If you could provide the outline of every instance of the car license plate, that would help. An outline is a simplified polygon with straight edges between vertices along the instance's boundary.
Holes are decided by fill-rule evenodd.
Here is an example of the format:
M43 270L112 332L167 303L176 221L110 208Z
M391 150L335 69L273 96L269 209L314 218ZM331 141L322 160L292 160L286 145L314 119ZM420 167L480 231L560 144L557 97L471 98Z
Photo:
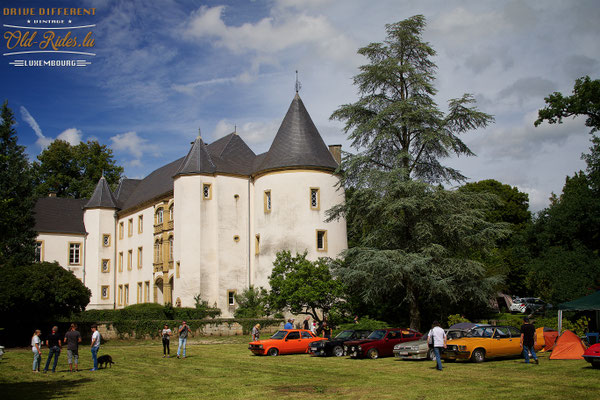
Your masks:
M310 348L311 352L316 352L317 350L317 348L316 347L312 347Z
M409 355L408 354L408 352L406 351L401 351L397 353L400 355L405 356Z

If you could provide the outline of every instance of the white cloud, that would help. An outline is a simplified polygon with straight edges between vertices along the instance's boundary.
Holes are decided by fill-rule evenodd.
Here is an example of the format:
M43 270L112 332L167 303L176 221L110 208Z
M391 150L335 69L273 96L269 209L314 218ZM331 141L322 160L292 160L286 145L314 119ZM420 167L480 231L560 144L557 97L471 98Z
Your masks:
M222 118L216 125L212 135L215 140L228 134L235 130L240 137L251 147L253 151L259 153L267 150L276 134L281 122L276 120L260 122L262 121L253 121L245 122L236 126L233 122Z
M45 149L51 144L53 140L44 136L42 131L38 123L25 107L21 105L20 109L21 115L24 121L33 129L35 133L38 138L36 143L41 149Z
M204 6L192 14L184 29L184 35L191 39L214 39L213 45L224 47L237 54L252 52L267 54L277 53L298 45L308 45L319 52L323 58L340 60L355 56L356 46L346 35L339 31L322 15L313 16L296 12L282 12L274 16L266 17L255 23L245 23L239 26L227 26L222 18L225 6L208 7Z
M130 131L110 137L112 144L111 148L117 152L122 152L129 153L135 160L130 161L130 165L135 166L140 165L138 161L143 157L144 153L149 152L157 153L157 148L155 145L149 144L147 140L141 137L134 131Z
M82 140L82 131L76 128L70 128L65 130L58 135L56 139L65 141L74 146L78 145Z
M43 150L47 148L54 140L63 140L74 146L79 144L82 140L82 131L76 128L68 128L59 134L56 139L53 139L44 135L39 125L35 119L23 105L20 109L23 120L33 129L38 138L36 144Z

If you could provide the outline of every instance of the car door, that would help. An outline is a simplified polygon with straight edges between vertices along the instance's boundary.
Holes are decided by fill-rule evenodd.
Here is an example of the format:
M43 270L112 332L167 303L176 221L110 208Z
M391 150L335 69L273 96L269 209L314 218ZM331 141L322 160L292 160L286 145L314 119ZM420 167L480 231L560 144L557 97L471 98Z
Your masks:
M306 351L306 347L303 348L303 341L301 338L299 331L290 331L286 337L285 342L285 350L282 349L281 353L294 353Z
M402 341L401 339L402 337L400 331L388 331L381 345L379 346L380 348L379 352L381 356L388 356L393 354L393 350L394 346Z
M520 330L514 327L510 326L508 329L511 337L510 344L508 348L508 354L506 355L519 355L522 351L522 349L520 343L520 338L521 334Z
M508 327L500 326L502 327L498 327L494 330L493 339L494 356L507 356L513 354L513 338L512 338ZM516 344L519 345L519 342Z

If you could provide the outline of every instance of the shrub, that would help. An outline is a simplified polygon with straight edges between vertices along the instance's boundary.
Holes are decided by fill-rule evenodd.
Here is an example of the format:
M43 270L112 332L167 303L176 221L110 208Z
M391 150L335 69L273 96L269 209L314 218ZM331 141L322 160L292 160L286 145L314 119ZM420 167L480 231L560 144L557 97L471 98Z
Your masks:
M471 322L466 318L459 314L449 315L447 322L447 326L449 327L455 324L465 322Z

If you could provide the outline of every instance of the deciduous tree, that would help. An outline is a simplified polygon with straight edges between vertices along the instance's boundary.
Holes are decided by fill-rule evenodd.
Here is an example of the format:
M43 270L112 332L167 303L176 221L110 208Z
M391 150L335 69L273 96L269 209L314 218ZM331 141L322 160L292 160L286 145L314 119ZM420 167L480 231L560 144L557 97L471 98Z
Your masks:
M98 181L103 174L114 190L122 175L123 168L117 165L113 157L112 150L105 145L101 145L96 141L90 141L73 146L67 142L60 140L56 140L38 156L38 160L33 165L37 196L42 197L53 191L59 197L85 198L91 196Z
M341 300L342 292L341 283L333 278L330 269L330 260L326 258L320 258L315 261L308 260L306 252L292 256L290 251L285 250L277 253L272 272L268 279L271 289L269 293L269 305L272 310L282 310L287 309L296 314L308 314L315 320L321 322L322 320L318 312L322 311L324 316Z

